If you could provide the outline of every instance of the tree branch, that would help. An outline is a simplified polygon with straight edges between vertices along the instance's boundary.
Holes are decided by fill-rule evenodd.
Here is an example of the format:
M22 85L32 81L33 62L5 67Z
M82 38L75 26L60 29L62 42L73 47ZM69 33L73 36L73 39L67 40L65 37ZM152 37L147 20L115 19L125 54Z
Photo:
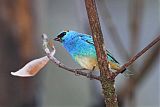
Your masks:
M88 74L89 73L83 72L81 71L83 70L77 69L73 69L66 66L54 57L55 51L56 51L54 45L52 44L50 44L52 49L51 53L48 47L48 38L46 34L44 34L42 35L43 41L43 46L44 50L47 55L49 59L61 68L62 68L73 73L78 74L83 76L88 77ZM89 77L91 79L101 80L99 78L99 76L93 75L92 76L92 73Z
M92 33L93 38L96 51L98 64L100 71L100 80L102 85L103 91L104 96L105 100L106 107L118 107L117 94L116 96L114 84L114 80L107 79L110 77L110 72L108 67L108 63L106 57L108 56L106 56L107 54L105 50L104 40L103 39L103 35L101 29L99 20L96 8L95 0L85 0L85 3L87 12L90 25Z
M155 61L159 54L158 51L159 53L159 46L156 46L153 50L150 56L147 56L147 59L143 62L145 62L144 66L142 66L142 67L136 75L127 82L125 86L121 89L120 94L120 95L124 96L129 95L129 90L128 92L129 88L127 87L131 87L131 84L132 86L131 90L132 88L132 90L136 88L137 85L141 83L141 82L149 72L150 72L152 71L148 69L152 66L150 65L153 65L154 61Z
M116 77L116 75L118 75L120 73L129 66L142 55L149 49L153 46L160 41L160 35L155 39L142 50L134 56L130 58L128 62L123 65L116 73L117 74L113 76Z

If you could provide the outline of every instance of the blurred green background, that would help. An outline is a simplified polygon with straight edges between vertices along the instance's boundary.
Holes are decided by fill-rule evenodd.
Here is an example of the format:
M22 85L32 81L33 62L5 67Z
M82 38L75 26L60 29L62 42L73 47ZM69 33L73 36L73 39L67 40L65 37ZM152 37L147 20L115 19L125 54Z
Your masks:
M44 33L48 34L50 38L54 37L60 32L67 29L89 34L91 34L90 31L84 0L13 0L15 1L7 0L1 0L0 3L0 67L0 107L104 107L103 98L101 92L101 86L97 81L91 80L81 76L77 76L62 69L50 62L36 77L26 78L14 77L10 75L10 71L16 71L25 65L28 61L45 55L42 48L42 44L41 35ZM95 0L97 4L98 12L105 41L107 48L120 63L124 63L132 56L143 48L159 35L160 24L160 7L159 9L160 2L157 0ZM135 81L120 75L116 79L116 88L119 98L120 107L160 107L160 92L159 94L160 87L159 83L160 68L159 66L160 62L158 52L158 45L156 45L134 63L129 69L134 71L137 75L144 71ZM80 68L71 58L65 50L60 44L55 42L57 51L56 56L58 59L68 66L75 68Z

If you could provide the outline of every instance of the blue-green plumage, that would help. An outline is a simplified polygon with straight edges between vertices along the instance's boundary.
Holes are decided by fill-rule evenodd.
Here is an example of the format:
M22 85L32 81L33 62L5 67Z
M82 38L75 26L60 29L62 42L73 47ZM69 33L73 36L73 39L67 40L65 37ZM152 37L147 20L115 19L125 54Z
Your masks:
M76 62L82 66L84 68L89 69L93 69L93 67L94 67L98 68L96 52L94 44L92 37L92 36L85 34L79 33L75 31L64 31L60 33L54 40L60 41L62 43L64 47ZM112 56L110 52L107 51L107 57L109 62L109 66L111 70L116 70L120 68L120 66L117 60Z

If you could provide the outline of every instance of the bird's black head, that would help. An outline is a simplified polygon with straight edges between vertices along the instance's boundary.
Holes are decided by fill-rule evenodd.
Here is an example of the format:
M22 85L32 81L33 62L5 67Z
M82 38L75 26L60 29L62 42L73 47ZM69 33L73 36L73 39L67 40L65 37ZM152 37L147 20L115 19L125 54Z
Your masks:
M56 41L62 42L64 40L62 39L66 34L66 33L70 31L68 30L66 31L61 32L56 38L53 39Z

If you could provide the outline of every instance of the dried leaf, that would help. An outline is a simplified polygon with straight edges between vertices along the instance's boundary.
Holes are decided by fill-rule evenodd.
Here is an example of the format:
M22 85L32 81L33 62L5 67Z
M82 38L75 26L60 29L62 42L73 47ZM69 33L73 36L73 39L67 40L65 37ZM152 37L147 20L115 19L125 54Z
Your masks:
M44 56L44 57L33 60L28 63L22 68L16 72L11 72L11 74L15 76L26 77L34 76L36 74L47 64L49 60L47 56Z

